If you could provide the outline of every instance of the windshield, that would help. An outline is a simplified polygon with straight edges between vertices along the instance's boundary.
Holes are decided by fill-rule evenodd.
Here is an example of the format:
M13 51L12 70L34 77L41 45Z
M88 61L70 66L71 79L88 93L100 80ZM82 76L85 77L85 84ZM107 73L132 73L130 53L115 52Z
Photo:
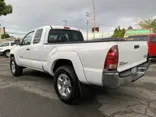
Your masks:
M138 41L148 41L148 36L146 35L142 36L131 36L127 38L127 40Z
M5 43L0 44L0 47L4 47L9 46L9 42L5 42Z

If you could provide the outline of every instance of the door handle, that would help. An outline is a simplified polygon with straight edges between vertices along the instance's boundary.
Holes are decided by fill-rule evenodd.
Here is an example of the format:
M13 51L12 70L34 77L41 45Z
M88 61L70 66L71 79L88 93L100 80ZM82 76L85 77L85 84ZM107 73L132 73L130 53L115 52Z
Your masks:
M28 51L31 49L29 48L25 49Z
M141 46L138 45L134 45L134 49L137 49Z

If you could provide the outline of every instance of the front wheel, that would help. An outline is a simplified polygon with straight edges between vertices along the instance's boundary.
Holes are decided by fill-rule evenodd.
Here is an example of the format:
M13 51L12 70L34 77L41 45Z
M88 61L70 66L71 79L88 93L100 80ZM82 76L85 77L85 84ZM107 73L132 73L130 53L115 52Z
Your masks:
M23 68L17 65L14 57L11 57L10 60L10 69L13 75L16 76L21 76L23 72Z
M61 101L65 102L67 104L73 104L74 100L76 100L79 94L78 83L77 77L75 73L75 72L71 66L67 65L63 66L57 69L55 73L54 80L54 87L57 94Z
M8 58L9 58L10 54L10 51L8 50L4 52L4 56Z

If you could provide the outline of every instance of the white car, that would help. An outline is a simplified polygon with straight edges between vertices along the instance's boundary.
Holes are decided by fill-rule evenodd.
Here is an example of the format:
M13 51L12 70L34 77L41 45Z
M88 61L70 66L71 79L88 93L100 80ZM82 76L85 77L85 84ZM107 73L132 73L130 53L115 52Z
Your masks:
M0 54L2 54L6 57L9 57L10 53L10 50L15 47L16 43L15 45L14 41L7 41L9 42L4 42L0 44Z
M11 71L14 76L20 76L23 72L23 68L28 68L47 73L54 77L54 87L59 98L65 103L70 104L76 99L80 96L84 96L85 92L89 90L88 85L93 85L111 87L117 87L128 83L133 82L144 76L147 69L148 69L149 63L147 63L147 55L148 51L147 42L133 41L126 41L122 39L111 39L113 38L105 39L101 39L89 41L84 41L83 37L81 33L78 29L68 27L54 26L45 26L30 31L24 38L20 45L11 50L10 57L10 67Z

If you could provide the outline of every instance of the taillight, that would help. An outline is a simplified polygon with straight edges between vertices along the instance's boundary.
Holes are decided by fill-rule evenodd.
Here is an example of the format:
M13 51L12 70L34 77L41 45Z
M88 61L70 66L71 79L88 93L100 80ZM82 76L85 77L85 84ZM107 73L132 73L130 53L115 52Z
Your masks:
M104 68L107 70L117 70L118 64L119 54L118 50L118 46L116 45L112 47L109 51L106 58Z

